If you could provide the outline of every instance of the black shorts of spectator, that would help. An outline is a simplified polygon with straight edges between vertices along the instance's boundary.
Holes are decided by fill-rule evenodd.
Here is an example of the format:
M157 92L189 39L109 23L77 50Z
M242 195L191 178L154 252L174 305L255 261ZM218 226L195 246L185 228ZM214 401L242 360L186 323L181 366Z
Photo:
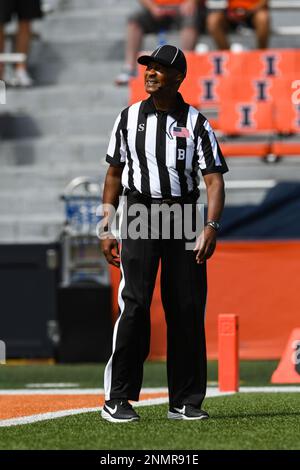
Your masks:
M42 18L41 0L0 0L0 53L4 52L5 44L5 40L4 25L17 17L18 23L15 44L15 52L28 56L30 47L31 33L31 24L32 20ZM33 80L28 74L26 62L16 63L13 77L9 80L9 84L13 86L28 87L33 84ZM0 79L4 79L4 63L0 64Z

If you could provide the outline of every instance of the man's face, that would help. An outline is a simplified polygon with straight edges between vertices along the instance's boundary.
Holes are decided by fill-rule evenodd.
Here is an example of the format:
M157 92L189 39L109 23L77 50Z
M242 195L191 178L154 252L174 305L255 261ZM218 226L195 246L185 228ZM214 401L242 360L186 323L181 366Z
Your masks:
M178 77L180 77L180 73L174 69L166 67L156 62L150 62L146 68L144 76L145 82L145 91L150 94L155 94L163 90L166 86L170 89L174 88L174 91L178 89L180 82L178 82Z

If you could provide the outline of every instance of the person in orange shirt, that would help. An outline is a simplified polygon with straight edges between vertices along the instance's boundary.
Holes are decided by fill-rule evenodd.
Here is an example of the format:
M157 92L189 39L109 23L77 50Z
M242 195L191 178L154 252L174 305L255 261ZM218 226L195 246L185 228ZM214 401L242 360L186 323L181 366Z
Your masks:
M270 31L270 18L268 6L268 0L227 0L227 9L214 11L209 14L207 20L207 29L215 41L218 48L222 50L231 48L227 36L228 30L234 30L240 25L249 27L255 30L257 42L257 48L262 49L266 49L268 46Z
M131 77L136 75L136 62L138 53L141 49L143 37L146 34L157 33L168 30L174 25L178 26L181 31L180 37L182 49L187 51L195 49L199 33L205 29L206 13L205 4L206 0L139 0L141 8L130 16L128 20L127 36L125 52L125 63L122 71L117 77L115 81L115 85L127 85Z

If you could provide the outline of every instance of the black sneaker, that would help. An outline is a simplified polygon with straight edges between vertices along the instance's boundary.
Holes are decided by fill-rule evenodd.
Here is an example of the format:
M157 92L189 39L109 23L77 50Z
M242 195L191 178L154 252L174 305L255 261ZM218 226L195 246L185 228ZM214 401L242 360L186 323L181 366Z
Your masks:
M209 417L208 413L206 411L202 410L199 409L191 405L185 405L181 407L174 407L169 409L168 416L166 416L170 419L196 420L208 419Z
M136 421L140 419L139 415L135 411L132 407L128 402L129 401L118 399L110 400L105 402L104 406L101 413L102 418L110 422L127 422Z

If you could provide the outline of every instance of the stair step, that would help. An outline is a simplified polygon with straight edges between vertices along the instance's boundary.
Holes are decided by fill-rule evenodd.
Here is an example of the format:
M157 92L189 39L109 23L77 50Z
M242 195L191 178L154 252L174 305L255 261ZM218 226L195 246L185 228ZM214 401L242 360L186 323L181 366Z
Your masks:
M47 167L51 168L55 165L59 165L63 162L64 165L80 165L84 168L86 164L104 164L108 143L108 137L82 136L70 136L62 138L49 137L34 139L23 139L11 141L1 141L1 153L0 160L1 168L18 166L20 169L28 167L34 167L38 169L42 167Z
M40 243L52 242L58 240L61 233L64 220L62 216L48 214L44 215L39 215L36 217L27 216L21 219L14 216L8 216L4 219L0 217L0 243Z
M127 8L132 10L138 6L138 0L84 0L84 8L87 10L106 9L110 8L111 10L116 11L120 8ZM83 6L82 0L60 0L60 11L73 11L82 10Z
M116 77L120 72L123 66L118 62L110 62L109 67L107 64L99 62L83 64L77 61L75 63L71 63L68 67L63 67L58 63L45 63L43 64L37 63L30 65L30 71L35 81L37 86L46 85L68 85L74 83L78 85L87 85L101 86L101 84L108 84L113 83Z
M38 191L43 191L47 194L47 189L51 187L51 191L57 190L58 197L62 194L65 188L73 178L80 176L88 176L92 178L97 178L101 184L104 180L107 168L107 163L103 162L103 165L100 161L99 165L93 164L80 165L80 164L75 165L65 164L61 163L60 167L54 166L50 172L49 168L23 167L5 167L1 169L0 178L0 188L5 191L26 188L34 188Z
M0 187L2 191L17 190L25 188L34 188L37 190L47 191L47 188L56 188L62 193L65 187L74 177L86 175L95 178L99 178L99 182L103 182L108 166L104 158L93 164L89 162L83 165L79 163L75 163L71 165L67 162L61 161L58 165L38 166L2 166L0 176ZM236 167L229 162L230 172L225 175L225 181L245 180L264 180L268 179L277 180L291 180L300 181L299 161L293 164L280 165L265 165L249 167L246 170L242 167Z
M72 36L60 41L55 38L51 41L44 40L34 44L30 53L30 63L40 63L41 65L45 63L60 63L63 68L71 63L79 61L83 64L86 63L99 63L104 61L111 62L122 61L124 57L124 34L119 32L108 37L99 35L99 37L77 37Z
M114 10L105 9L89 10L77 10L69 12L61 12L55 13L47 18L41 26L41 34L43 38L47 38L51 41L59 39L66 42L70 36L77 36L91 35L93 34L101 39L100 34L106 36L108 33L113 32L125 31L128 16L131 9L121 8Z
M112 84L84 85L71 84L67 85L59 85L39 87L27 90L19 90L7 89L7 104L3 107L3 111L8 112L29 112L33 114L41 110L51 110L60 109L63 107L71 112L84 107L89 108L91 111L99 109L104 106L109 106L116 107L120 110L128 105L128 88L116 87Z
M49 136L55 136L60 139L72 133L76 135L84 135L107 136L107 142L115 120L118 114L114 109L111 112L109 109L103 110L99 106L99 110L86 111L86 110L74 113L64 110L45 114L41 113L31 113L5 114L0 117L0 136L4 139L12 139L37 137L42 135Z
M0 220L6 220L9 213L9 221L13 217L17 218L25 216L26 214L30 217L33 216L36 218L40 217L40 214L50 214L59 215L64 218L64 213L65 207L64 203L60 198L56 188L48 187L46 193L36 189L38 188L24 190L20 189L14 191L4 190L0 190ZM252 189L245 189L227 190L226 205L257 204L261 202L268 189L260 188L254 188ZM203 204L206 198L204 190L201 197ZM99 204L101 202L99 197Z
M16 192L0 191L0 221L9 212L10 216L14 215L18 217L23 214L52 214L63 214L64 210L64 205L55 192L51 192L41 193L41 191L35 191L25 192L23 189Z

